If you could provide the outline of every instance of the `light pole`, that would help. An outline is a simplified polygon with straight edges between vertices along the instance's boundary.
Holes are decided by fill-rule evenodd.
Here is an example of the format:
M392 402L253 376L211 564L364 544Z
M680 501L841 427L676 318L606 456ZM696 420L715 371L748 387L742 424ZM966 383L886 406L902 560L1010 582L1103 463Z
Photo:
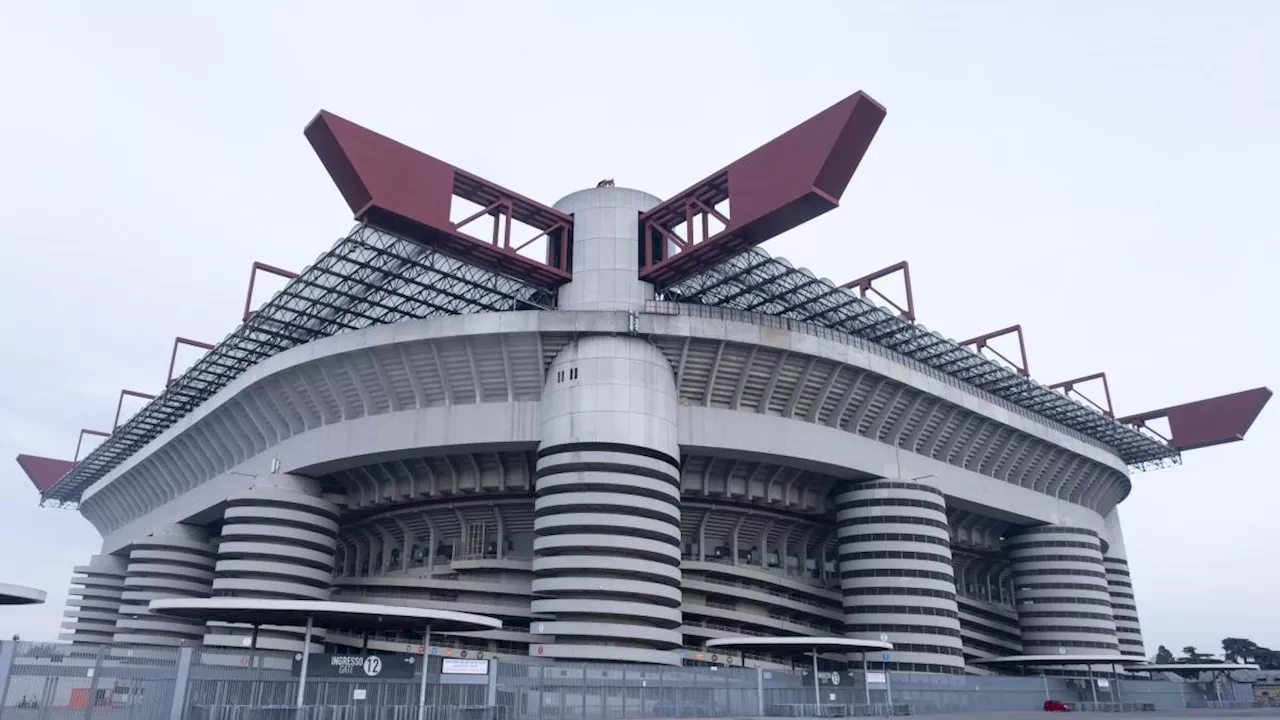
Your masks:
M422 675L419 692L419 705L418 720L426 720L426 711L425 707L427 684L427 680L428 662L431 638L431 625L429 622L424 629L424 640L421 671Z
M862 672L866 704L871 705L871 697L868 676L867 651L864 649L862 653Z
M300 674L296 702L296 708L300 711L303 706L308 669L309 653L312 638L313 628L313 616L308 615L305 628L304 645L302 652Z
M813 662L813 681L816 705L820 708L822 704L818 675L818 649L815 645L812 650Z

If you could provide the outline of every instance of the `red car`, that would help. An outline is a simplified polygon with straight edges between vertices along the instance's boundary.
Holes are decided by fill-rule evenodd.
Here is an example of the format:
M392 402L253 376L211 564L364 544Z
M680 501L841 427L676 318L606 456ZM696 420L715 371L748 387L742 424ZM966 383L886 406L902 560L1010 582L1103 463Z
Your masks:
M1069 712L1073 711L1073 707L1070 704L1055 700L1046 700L1043 705L1043 710L1051 712Z

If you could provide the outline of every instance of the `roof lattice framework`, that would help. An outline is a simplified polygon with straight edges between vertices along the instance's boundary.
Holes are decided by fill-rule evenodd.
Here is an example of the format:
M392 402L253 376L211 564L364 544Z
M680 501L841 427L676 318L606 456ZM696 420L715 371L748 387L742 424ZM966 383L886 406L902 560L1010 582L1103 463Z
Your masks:
M990 393L1009 409L1062 425L1078 437L1118 453L1129 466L1144 468L1178 462L1180 453L1161 440L1108 417L939 334L878 307L851 290L839 289L835 284L754 247L664 289L666 300L706 305L768 315L846 333L890 351L934 377Z
M554 298L550 290L481 268L401 237L360 224L238 327L74 467L43 495L42 500L74 504L85 490L254 365L285 350L340 332L424 317L554 307Z

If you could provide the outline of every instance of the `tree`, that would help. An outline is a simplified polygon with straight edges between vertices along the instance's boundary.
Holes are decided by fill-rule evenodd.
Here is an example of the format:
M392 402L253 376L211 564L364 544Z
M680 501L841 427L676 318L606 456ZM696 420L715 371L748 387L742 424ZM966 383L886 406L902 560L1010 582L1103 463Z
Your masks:
M1280 652L1260 645L1246 638L1224 638L1222 642L1224 658L1227 662L1256 663L1264 670L1273 670L1280 669Z
M1260 650L1265 650L1252 641L1244 638L1223 638L1222 645L1225 662L1256 662Z
M1154 662L1157 664L1172 664L1176 662L1174 655L1167 647L1160 645L1154 658Z
M1184 657L1179 660L1179 662L1190 663L1202 663L1213 658L1211 655L1199 653L1195 646L1186 646L1182 649Z

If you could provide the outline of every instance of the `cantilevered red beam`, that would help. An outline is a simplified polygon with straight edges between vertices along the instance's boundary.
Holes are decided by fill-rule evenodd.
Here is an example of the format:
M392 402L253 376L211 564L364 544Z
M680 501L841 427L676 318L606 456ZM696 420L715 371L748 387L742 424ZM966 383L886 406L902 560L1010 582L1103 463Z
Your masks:
M252 301L257 275L260 271L290 280L297 278L298 274L294 272L286 270L256 261L252 265L246 296L242 318L242 322L247 322L252 314Z
M31 455L19 454L16 459L21 468L38 491L42 493L46 492L74 466L74 462Z
M1030 377L1024 335L1020 325L1015 325L975 337L958 343L962 347L972 345L978 351L986 349L1014 367L1021 374L1025 377ZM990 346L989 341L1003 336L1017 334L1021 362L1014 361Z
M569 247L572 234L572 217L351 122L322 110L305 129L306 137L358 220L500 273L511 275L547 287L555 287L570 280ZM459 223L451 220L452 197L456 196L482 207L481 211ZM547 263L518 254L520 249L544 237L548 244ZM487 240L462 229L486 215L493 218L493 232ZM513 237L513 220L534 228L539 233L531 237Z
M647 212L641 215L642 246L640 279L663 286L675 283L712 263L767 240L837 207L840 199L885 116L885 109L860 90ZM728 200L728 213L721 207Z
M1122 423L1143 427L1150 421L1163 418L1167 419L1171 434L1169 445L1179 451L1199 449L1242 440L1250 427L1272 396L1272 391L1265 387L1260 387L1249 390L1124 417L1118 420Z
M126 396L134 397L146 400L154 400L156 396L142 392L122 389L118 401L115 417L113 422L112 433L118 428L124 400Z
M1078 396L1104 413L1106 417L1114 417L1114 409L1107 379L1105 372L1100 372L1050 385L1048 389L1060 389L1069 396L1073 392ZM1098 380L1102 383L1106 405L1104 407L1090 398L1079 390L1075 386Z
M869 293L873 293L898 311L908 322L915 322L916 318L910 274L908 261L902 261L841 285L841 289L857 289L864 299ZM905 290L905 308L884 294L874 287L874 281L890 276L901 271Z

